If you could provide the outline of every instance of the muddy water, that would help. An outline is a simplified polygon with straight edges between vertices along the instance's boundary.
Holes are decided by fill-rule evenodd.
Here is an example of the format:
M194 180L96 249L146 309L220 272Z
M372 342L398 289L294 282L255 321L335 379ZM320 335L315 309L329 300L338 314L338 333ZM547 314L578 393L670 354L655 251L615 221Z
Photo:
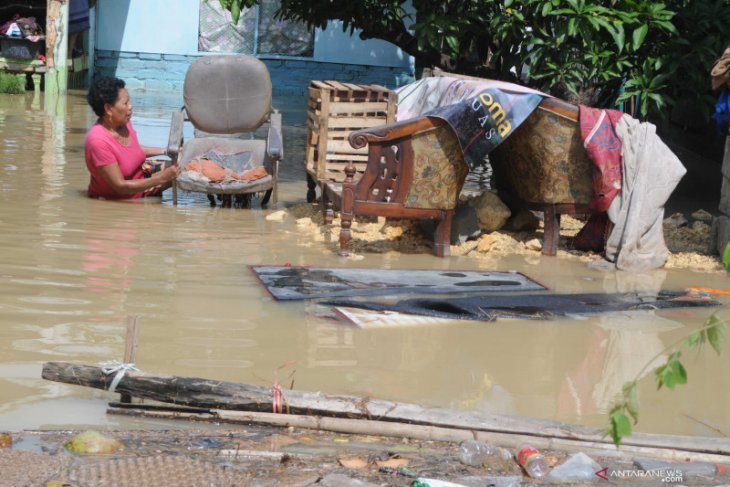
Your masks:
M344 261L297 231L296 223L266 221L266 214L304 200L306 189L302 164L305 135L303 99L275 99L284 111L286 160L282 165L280 203L268 209L211 209L201 195L182 194L179 206L173 207L169 193L162 199L131 203L90 200L84 194L88 179L83 160L83 137L94 118L79 91L59 100L46 100L32 93L21 96L0 95L0 401L0 429L61 428L88 425L107 427L154 427L156 423L105 417L105 403L116 395L40 380L41 364L46 361L69 361L90 364L123 357L125 322L131 313L141 316L141 339L137 363L144 371L271 385L278 366L292 359L296 364L279 372L281 382L299 389L354 394L454 408L533 416L603 427L607 409L624 381L633 378L647 362L710 315L708 309L651 311L548 322L505 320L490 323L454 322L437 326L359 329L319 317L314 305L273 302L250 275L247 265L278 264L388 268L517 270L560 292L680 289L690 285L729 288L726 276L674 270L635 275L590 271L581 263L537 256L514 256L488 265L469 258L439 259L427 254L367 254L360 262ZM730 434L730 379L727 374L730 352L719 358L709 350L697 357L686 357L690 383L673 392L656 391L651 372L641 381L641 431L707 435ZM170 113L183 102L179 95L154 96L134 92L134 122L143 144L161 146L166 142Z

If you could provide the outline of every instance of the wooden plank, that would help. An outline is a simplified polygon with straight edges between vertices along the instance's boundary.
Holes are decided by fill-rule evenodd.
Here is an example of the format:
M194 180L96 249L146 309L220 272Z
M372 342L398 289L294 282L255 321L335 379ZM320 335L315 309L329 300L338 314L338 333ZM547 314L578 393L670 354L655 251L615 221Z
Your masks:
M316 179L320 180L325 177L326 167L324 156L327 152L327 146L328 142L326 137L319 137L316 154L317 156L315 163ZM330 101L328 97L322 97L321 112L319 115L319 133L326 133L328 129L328 125L330 108Z
M329 124L329 128L346 128L354 130L358 130L364 128L371 128L379 125L383 125L387 123L387 117L377 116L375 117L335 117L330 119Z
M387 103L383 102L366 102L362 103L354 102L335 102L330 104L327 113L333 114L348 113L346 114L365 113L374 113L378 112L385 113L387 110Z
M309 97L310 101L315 100L320 100L321 96L322 90L318 89L319 88L314 88L310 86L308 89Z
M341 171L327 170L327 179L331 181L342 182L346 179L346 173L343 171L345 170ZM365 166L361 166L356 164L356 174L353 180L357 181L365 171Z
M350 83L343 83L346 87L354 92L359 92L368 91L368 89L362 85L358 85Z
M316 80L311 80L309 84L313 85L321 90L331 89L330 85L329 85L324 82Z
M360 154L367 154L368 152L367 146L360 149L355 149L350 145L348 141L344 140L328 140L326 149L326 153L330 154L333 153Z
M348 160L359 161L368 161L368 154L346 154L348 155L342 154L327 154L326 158L328 162L331 161L332 163L343 162L347 162Z
M387 104L388 102L387 119L387 123L392 123L396 121L397 105L397 93L391 91L388 93Z
M332 85L335 89L346 92L351 90L348 87L339 82L335 80L331 80L327 82Z
M532 436L557 438L613 445L600 429L539 419L436 408L425 408L417 405L361 397L292 390L283 391L285 408L288 413L368 419L375 419L483 432L521 434ZM269 412L273 410L271 388L199 378L157 375L136 371L129 371L120 380L116 390L130 395L173 404L228 410ZM623 440L623 445L638 445L726 455L730 455L730 439L637 433ZM43 363L42 377L47 380L107 390L113 379L113 375L105 375L100 367L58 362Z
M47 71L46 66L37 64L28 64L21 62L17 62L8 58L0 58L0 69L13 72L32 73L44 73Z

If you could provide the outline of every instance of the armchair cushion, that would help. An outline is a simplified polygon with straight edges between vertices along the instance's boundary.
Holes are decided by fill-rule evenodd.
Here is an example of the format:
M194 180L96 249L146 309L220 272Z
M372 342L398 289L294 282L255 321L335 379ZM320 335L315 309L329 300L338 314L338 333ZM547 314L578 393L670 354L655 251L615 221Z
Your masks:
M455 208L465 179L468 172L468 167L462 156L462 152L457 139L446 125L415 134L411 140L413 151L413 181L405 199L404 208L426 208L450 210Z
M268 189L271 185L273 171L271 167L271 163L266 154L266 142L262 140L250 140L208 137L191 139L184 146L180 159L181 172L177 179L177 183L182 190L220 194L236 194L246 192L252 192ZM191 171L186 171L187 164L204 156L211 151L219 153L222 157L216 162L223 167L239 174L257 167L264 167L268 173L265 177L253 180L247 180L228 178L221 182L211 182L201 179L199 175Z

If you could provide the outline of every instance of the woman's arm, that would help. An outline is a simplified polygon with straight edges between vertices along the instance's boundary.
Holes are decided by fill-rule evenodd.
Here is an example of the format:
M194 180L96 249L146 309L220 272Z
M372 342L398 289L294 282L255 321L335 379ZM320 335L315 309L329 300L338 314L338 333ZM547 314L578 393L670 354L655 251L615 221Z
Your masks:
M125 180L117 163L102 166L98 166L99 173L106 183L116 192L120 194L130 195L172 182L179 172L179 167L175 165L153 174L150 178L133 180Z
M162 148L142 146L140 146L144 152L146 157L164 156L168 154L167 153L166 149Z

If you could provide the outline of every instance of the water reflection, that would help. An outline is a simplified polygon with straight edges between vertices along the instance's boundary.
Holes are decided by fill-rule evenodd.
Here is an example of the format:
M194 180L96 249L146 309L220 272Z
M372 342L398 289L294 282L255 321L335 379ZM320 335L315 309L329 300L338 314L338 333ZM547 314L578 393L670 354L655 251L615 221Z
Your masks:
M285 160L282 164L279 206L263 210L255 203L251 210L210 209L203 195L182 193L179 207L173 207L169 198L131 203L89 200L84 193L89 180L83 160L83 138L94 118L79 91L61 100L45 100L42 94L0 95L0 249L0 429L67 426L78 423L123 425L104 416L104 403L115 395L40 380L41 362L55 360L92 364L122 357L127 315L139 314L142 328L137 364L145 371L271 385L279 366L293 360L293 366L279 372L280 383L301 389L351 394L472 410L527 415L604 426L604 412L623 384L660 350L703 322L713 310L676 309L552 321L499 320L491 323L451 322L440 325L360 329L332 320L331 313L300 302L273 302L246 267L261 264L456 270L517 270L559 292L623 292L682 288L692 284L726 288L726 276L665 270L639 275L594 272L581 263L533 255L478 261L466 258L439 259L428 254L368 254L360 261L342 260L301 232L295 222L269 222L266 214L305 199L306 191L303 164L306 123L304 99L273 100L284 109ZM713 425L729 424L730 379L714 372L728 367L730 353L720 357L707 354L688 364L689 385L670 394L657 394L650 376L641 381L641 393L652 412L642 416L641 429L660 432L714 434L683 414ZM143 145L165 146L170 115L182 102L179 94L152 96L134 92L135 126Z

